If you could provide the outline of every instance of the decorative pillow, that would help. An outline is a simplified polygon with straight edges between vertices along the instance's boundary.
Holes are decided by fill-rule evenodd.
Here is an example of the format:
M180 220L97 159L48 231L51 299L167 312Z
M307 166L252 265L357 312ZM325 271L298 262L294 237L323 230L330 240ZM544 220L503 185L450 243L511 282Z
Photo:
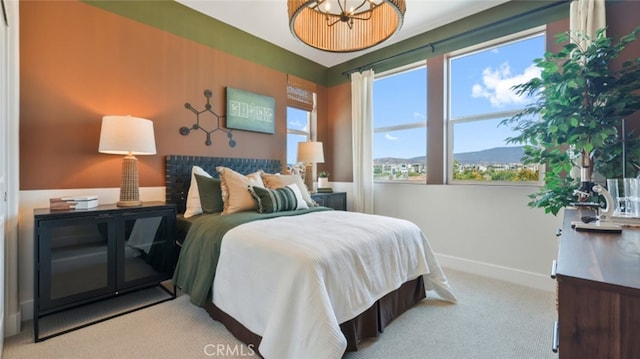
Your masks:
M272 189L284 187L291 184L296 184L301 193L304 200L309 207L317 206L317 203L311 199L310 195L302 179L299 175L283 175L262 173L262 179L266 187Z
M257 206L251 195L247 190L247 186L253 186L265 188L261 176L261 171L249 174L245 176L226 167L219 166L215 168L220 175L221 183L221 190L224 207L221 214L224 215L247 210L255 210Z
M293 210L297 209L298 205L295 193L291 188L287 186L275 189L271 189L249 186L248 188L249 192L253 197L257 205L257 211L260 213L268 213Z
M190 186L188 192L184 217L187 218L197 215L202 214L203 212L201 204L200 195L198 188L198 184L195 175L197 174L202 176L211 178L212 176L199 166L192 166L192 172Z
M301 192L296 183L285 186L291 189L294 193L296 197L297 203L297 207L295 208L296 210L303 209L307 209L309 208L303 197Z
M197 174L195 175L199 193L202 210L203 213L218 213L223 211L223 203L221 189L221 180Z

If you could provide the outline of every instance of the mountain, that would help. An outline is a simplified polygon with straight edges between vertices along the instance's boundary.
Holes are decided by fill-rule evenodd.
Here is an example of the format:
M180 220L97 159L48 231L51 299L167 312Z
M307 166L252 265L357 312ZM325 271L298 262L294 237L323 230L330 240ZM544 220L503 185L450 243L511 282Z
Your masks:
M500 147L479 151L454 154L454 160L458 161L462 164L493 164L516 163L521 163L524 152L522 145L515 147Z
M454 154L454 160L456 160L462 164L493 164L516 163L520 163L524 152L522 145L513 147L498 147L485 150L470 152L458 153ZM374 164L391 164L414 163L426 163L426 156L419 156L421 157L407 158L395 158L391 157L379 158L374 160Z

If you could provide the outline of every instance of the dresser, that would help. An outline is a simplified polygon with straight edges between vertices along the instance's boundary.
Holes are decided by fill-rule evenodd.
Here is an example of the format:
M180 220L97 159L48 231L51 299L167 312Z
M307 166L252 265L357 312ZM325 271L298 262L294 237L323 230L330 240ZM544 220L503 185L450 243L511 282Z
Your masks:
M47 208L34 209L34 338L36 342L49 338L135 310L175 298L175 288L167 287L160 283L172 278L175 262L176 216L176 205L157 202L147 202L137 207L118 207L114 205L103 205L87 210L64 210L54 211Z
M571 227L571 222L579 219L579 211L567 208L564 217L563 227L560 236L558 258L552 275L557 281L558 321L555 330L554 343L561 359L575 358L584 359L615 359L640 358L640 229L625 226L622 233L612 233L588 231L577 231Z

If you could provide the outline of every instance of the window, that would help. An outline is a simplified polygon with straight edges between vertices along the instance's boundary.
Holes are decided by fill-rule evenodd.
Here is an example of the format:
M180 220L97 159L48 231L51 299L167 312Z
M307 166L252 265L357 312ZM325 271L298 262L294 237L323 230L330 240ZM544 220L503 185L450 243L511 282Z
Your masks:
M290 166L297 164L297 152L298 142L304 142L316 139L315 128L316 130L316 111L315 107L316 101L316 84L289 74L287 80L287 165Z
M305 142L309 140L310 136L310 112L300 109L292 107L287 107L287 164L290 166L296 164L297 160L297 152L298 142Z
M521 160L523 152L522 146L506 143L505 138L517 135L506 126L498 126L502 120L511 117L521 111L532 99L518 96L511 90L512 86L519 84L539 75L539 71L532 60L543 57L545 49L545 37L542 29L498 40L453 54L448 61L449 76L448 145L449 181L490 181L494 183L524 181L538 181L540 170L539 165L522 165Z
M374 82L373 99L373 118L374 136L373 140L374 180L379 181L406 181L426 183L427 170L426 165L426 155L427 71L426 65L422 62L418 65L414 65L388 73L377 75Z

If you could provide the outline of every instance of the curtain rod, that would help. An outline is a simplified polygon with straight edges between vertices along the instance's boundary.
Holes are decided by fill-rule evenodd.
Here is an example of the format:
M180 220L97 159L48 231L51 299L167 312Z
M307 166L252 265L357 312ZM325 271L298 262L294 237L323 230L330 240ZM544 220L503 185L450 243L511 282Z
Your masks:
M372 68L374 66L391 60L400 57L428 48L431 48L432 53L435 52L435 46L444 42L453 40L460 37L482 30L496 26L534 13L552 8L572 1L573 0L561 0L556 2L509 17L472 29L426 44L413 49L402 52L349 70L342 72L342 75L348 76L352 73Z

